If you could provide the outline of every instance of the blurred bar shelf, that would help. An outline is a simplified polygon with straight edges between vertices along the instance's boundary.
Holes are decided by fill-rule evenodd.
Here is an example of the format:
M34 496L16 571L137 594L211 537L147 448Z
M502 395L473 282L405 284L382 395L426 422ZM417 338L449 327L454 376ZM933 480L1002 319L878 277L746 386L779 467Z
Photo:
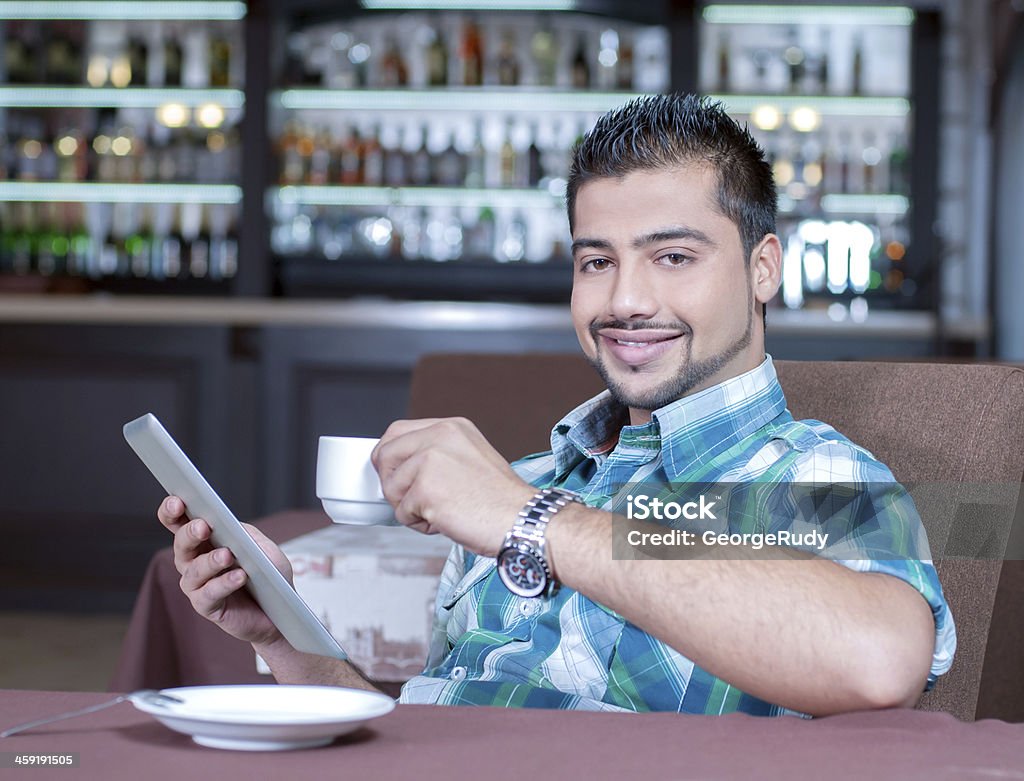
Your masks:
M890 215L896 217L903 217L909 211L909 198L896 194L843 194L833 193L821 197L820 208L811 209L812 212L819 212L832 216L863 216ZM780 194L778 204L780 214L789 214L798 213L800 203L784 194Z
M94 0L23 0L19 2L6 1L0 2L0 20L164 20L229 21L243 19L246 15L246 3L235 0L212 0L208 2L201 0L138 0L106 2Z
M558 112L603 113L638 96L636 92L591 92L536 89L484 87L448 87L443 89L394 89L370 90L289 89L273 94L272 99L281 108L292 110L336 110L455 111L481 113L486 112Z
M579 9L579 0L360 0L360 5L367 10L441 10L450 11L454 10L475 11L574 11Z
M242 189L236 185L208 184L185 184L95 183L51 182L0 182L0 201L13 202L70 202L93 203L166 203L237 204L242 201Z
M915 18L914 11L909 8L874 5L837 7L823 4L807 5L729 4L715 4L704 7L702 15L705 22L710 24L747 25L799 25L803 24L818 25L889 26L911 26Z
M212 103L227 109L241 109L244 105L244 91L236 89L159 88L110 88L47 86L0 86L0 108L156 108L169 104L178 104L191 107Z
M745 115L753 113L756 109L766 106L771 106L785 114L801 108L810 108L822 116L851 117L857 116L870 117L907 117L910 112L910 101L902 97L837 96L808 95L744 94L711 94L711 98L722 102L730 113Z
M403 206L426 207L444 206L478 208L532 208L549 209L563 206L564 183L549 190L531 189L495 189L428 187L325 186L284 186L270 191L270 196L283 204L331 206Z

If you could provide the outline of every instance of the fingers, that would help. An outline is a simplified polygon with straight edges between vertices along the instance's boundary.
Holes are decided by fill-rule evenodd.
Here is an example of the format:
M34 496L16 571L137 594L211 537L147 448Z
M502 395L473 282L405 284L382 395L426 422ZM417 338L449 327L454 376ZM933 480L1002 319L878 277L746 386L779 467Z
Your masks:
M161 523L172 532L176 531L184 523L188 521L185 511L185 506L183 501L177 496L167 496L162 502L157 511L157 516Z
M186 593L195 611L201 616L216 621L220 619L223 613L226 600L245 585L247 578L246 574L241 568L234 568L206 581L201 587Z
M225 548L220 548L196 556L186 563L181 572L180 587L187 594L201 589L213 578L235 564L235 559L229 550Z

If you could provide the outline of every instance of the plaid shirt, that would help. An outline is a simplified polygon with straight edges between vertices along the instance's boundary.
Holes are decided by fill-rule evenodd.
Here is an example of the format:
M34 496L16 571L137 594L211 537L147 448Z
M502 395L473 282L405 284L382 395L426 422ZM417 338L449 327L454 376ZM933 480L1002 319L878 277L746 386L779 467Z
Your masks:
M577 591L563 587L553 597L521 598L510 593L497 576L494 559L476 556L455 545L444 570L437 597L434 629L426 670L405 684L399 702L537 707L592 710L667 711L706 714L741 712L758 715L795 713L749 695L699 667L683 655ZM552 450L512 464L517 473L536 487L560 486L580 493L588 505L611 509L614 494L626 483L658 481L668 484L773 480L779 482L897 484L887 468L832 428L817 421L795 421L789 413L770 356L758 368L655 411L649 424L629 426L626 411L604 392L567 415L552 431ZM874 504L874 517L861 527L865 549L891 551L894 555L850 558L838 562L855 570L885 572L909 583L927 599L935 618L936 638L929 685L951 666L956 643L954 624L931 561L900 555L924 534L912 502Z

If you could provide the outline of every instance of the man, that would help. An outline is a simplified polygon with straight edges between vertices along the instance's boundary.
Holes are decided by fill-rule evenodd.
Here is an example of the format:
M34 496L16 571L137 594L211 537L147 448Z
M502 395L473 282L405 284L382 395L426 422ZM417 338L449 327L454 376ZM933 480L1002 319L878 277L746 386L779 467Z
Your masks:
M372 457L398 521L422 532L444 534L456 542L438 593L436 627L426 671L404 686L401 701L601 709L822 715L856 709L913 706L923 689L950 666L955 645L954 627L931 563L897 555L833 561L787 549L756 553L740 544L724 556L699 545L687 559L613 558L612 495L624 484L651 480L668 484L749 481L895 484L890 472L867 453L821 422L792 420L764 347L764 307L780 284L781 250L774 223L776 200L770 169L753 139L712 102L679 95L641 98L603 117L575 150L567 197L574 265L572 316L581 346L610 389L570 413L552 431L552 451L508 465L470 422L459 419L398 421L388 428ZM253 646L281 681L369 686L348 663L296 653L240 588L246 580L227 550L210 551L204 521L183 522L181 501L170 496L157 514L175 533L175 560L194 609ZM900 552L921 533L920 522L900 500L873 505L861 528L868 529L865 547ZM288 565L274 545L252 530L284 571Z

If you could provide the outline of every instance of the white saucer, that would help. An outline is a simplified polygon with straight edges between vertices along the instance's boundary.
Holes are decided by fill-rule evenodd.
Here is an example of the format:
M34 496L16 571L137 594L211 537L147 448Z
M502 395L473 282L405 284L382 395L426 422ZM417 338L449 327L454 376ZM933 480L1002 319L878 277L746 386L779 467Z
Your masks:
M166 704L152 698L133 698L132 703L139 710L153 716L170 729L189 735L199 745L232 750L269 751L309 748L326 745L339 736L355 730L369 720L385 715L394 709L394 700L380 693L336 687L281 685L240 685L236 686L207 686L164 689L160 693L179 698L183 702Z

